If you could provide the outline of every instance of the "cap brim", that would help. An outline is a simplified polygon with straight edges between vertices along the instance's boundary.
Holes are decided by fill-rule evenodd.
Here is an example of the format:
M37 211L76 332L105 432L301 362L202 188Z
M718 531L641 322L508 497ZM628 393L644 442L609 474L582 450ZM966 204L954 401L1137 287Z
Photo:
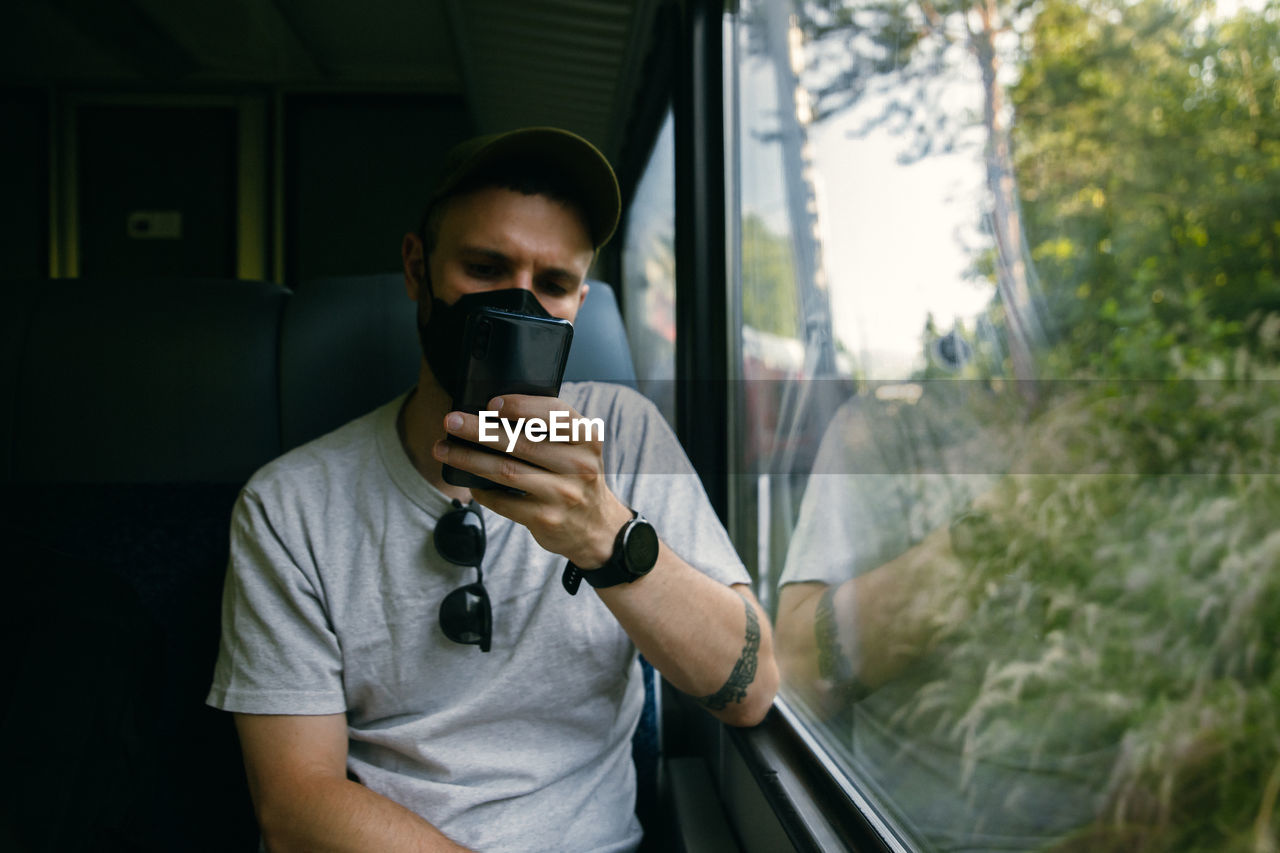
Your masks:
M616 229L621 214L621 196L616 176L606 157L587 140L566 130L550 127L531 127L471 140L452 151L445 167L445 175L432 197L433 202L449 195L472 176L507 161L530 160L553 170L576 188L594 247L598 248L608 241Z

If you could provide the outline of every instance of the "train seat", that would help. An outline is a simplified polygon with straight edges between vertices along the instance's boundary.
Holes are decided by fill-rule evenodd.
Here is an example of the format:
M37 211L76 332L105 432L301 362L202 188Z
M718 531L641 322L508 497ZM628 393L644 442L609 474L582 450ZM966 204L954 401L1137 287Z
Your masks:
M74 280L7 282L11 297L0 348L0 475L9 602L1 636L15 663L0 689L5 693L3 728L11 757L0 797L0 847L7 849L169 850L178 836L189 850L255 850L256 833L230 717L202 704L217 647L220 591L226 560L229 513L240 486L260 464L392 398L414 382L419 349L413 311L399 274L306 281L295 292L264 282L221 280ZM607 285L595 286L580 317L566 377L635 382L617 305ZM650 704L637 758L642 778L652 773L655 712Z

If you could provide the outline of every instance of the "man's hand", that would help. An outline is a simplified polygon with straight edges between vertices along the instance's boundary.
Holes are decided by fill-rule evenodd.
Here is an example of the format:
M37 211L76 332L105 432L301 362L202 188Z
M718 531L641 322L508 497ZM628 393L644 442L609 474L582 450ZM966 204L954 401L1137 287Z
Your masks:
M511 453L506 451L509 439L505 428L498 429L500 438L492 452L440 441L433 448L433 456L441 462L524 492L522 497L497 490L473 490L474 501L528 528L540 546L588 569L603 565L612 555L615 537L632 514L608 488L604 474L602 441L590 438L590 430L580 430L577 441L529 440L522 426ZM535 417L549 423L551 411L566 412L571 420L582 416L559 398L519 395L507 395L490 401L488 411L497 411L511 429ZM478 416L454 411L444 418L447 434L479 444L480 424Z

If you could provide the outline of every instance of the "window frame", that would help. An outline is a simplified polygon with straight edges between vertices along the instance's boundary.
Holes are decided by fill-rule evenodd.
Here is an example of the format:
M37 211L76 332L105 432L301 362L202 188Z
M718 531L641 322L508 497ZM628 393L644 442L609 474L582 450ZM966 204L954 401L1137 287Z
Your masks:
M672 103L675 117L676 205L676 430L721 520L728 524L737 511L729 426L742 404L732 382L741 353L736 330L741 327L741 306L733 288L740 288L736 120L736 71L730 67L737 10L736 0L689 0L679 20ZM781 835L798 851L850 850L901 853L911 850L841 770L784 697L779 696L762 725L744 730L713 722L691 699L664 685L664 758L699 756L709 768L731 828L743 850L752 851L753 825L770 818ZM761 798L772 813L764 816L751 807ZM659 124L644 139L651 144Z
M736 116L736 71L732 68L737 0L689 0L685 3L662 3L655 16L644 77L650 83L635 93L618 170L627 212L669 105L674 115L676 242L676 431L721 520L733 530L741 486L733 472L734 440L728 427L743 404L732 380L741 359L737 330L741 325L741 306L734 289L740 288ZM779 696L763 724L744 730L715 722L697 703L663 682L661 723L663 763L691 759L701 762L724 812L709 823L727 828L726 846L748 851L778 849L770 844L787 843L796 851L848 850L902 853L912 850L836 763L785 697ZM686 816L677 801L670 773L660 774L658 797L664 807L659 839L679 839ZM603 272L620 282L622 249L616 243L602 263Z

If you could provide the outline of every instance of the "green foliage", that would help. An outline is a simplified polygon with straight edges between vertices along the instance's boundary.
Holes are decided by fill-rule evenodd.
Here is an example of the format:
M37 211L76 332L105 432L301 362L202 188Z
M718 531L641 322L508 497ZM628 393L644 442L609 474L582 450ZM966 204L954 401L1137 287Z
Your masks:
M1017 172L1032 255L1044 287L1048 315L1062 342L1049 359L1050 375L1136 376L1229 375L1237 345L1258 352L1262 319L1280 309L1280 18L1275 7L1222 20L1211 15L1212 3L1163 0L1046 0L1031 29L1026 63L1011 96L1018 116L1015 128Z
M887 79L898 91L898 100L885 116L914 112L923 146L946 124L948 111L930 97L927 91L947 66L946 53L958 44L966 47L978 62L995 63L995 56L978 57L977 42L1004 31L1033 5L1031 0L796 0L796 21L808 43L819 46L823 61L806 72L815 81L811 88L817 99L816 116L821 119L847 108ZM901 98L902 91L910 91L911 104Z
M1218 18L1209 3L1162 0L1044 0L1029 31L1019 80L1012 90L1016 172L1030 250L1056 340L1040 359L1040 375L1092 380L1044 387L1016 469L984 502L987 537L965 554L967 617L945 627L924 684L902 708L900 720L951 740L968 769L984 762L1025 768L1029 787L1056 756L1108 749L1115 755L1099 784L1098 820L1051 846L1059 850L1275 851L1280 833L1280 550L1280 357L1280 6ZM1009 438L1022 431L1020 420L986 421Z
M914 730L950 739L968 769L981 764L1020 767L1030 788L1062 757L1110 749L1115 758L1096 781L1102 798L1097 822L1060 843L1061 849L1192 851L1269 850L1280 830L1273 779L1280 771L1280 654L1275 631L1280 622L1280 476L1280 375L1273 371L1264 382L1091 382L1060 389L1025 432L1017 470L982 500L984 536L964 549L966 614L953 625L939 626L946 636L925 669L930 674L898 714Z
M924 740L943 738L963 761L971 787L978 762L1025 772L1028 787L1054 768L1054 757L1096 751L1113 755L1097 780L1098 820L1052 846L1062 851L1272 851L1280 845L1280 470L1280 2L1221 16L1212 0L1043 0L1036 4L994 3L1005 21L1020 20L1017 78L1011 86L1013 161L1022 221L1052 344L1039 354L1038 375L1091 381L1042 385L1030 419L980 412L992 435L1023 446L1014 471L983 502L985 537L965 552L964 619L938 625L939 646L919 667L894 722ZM846 0L806 0L800 16L811 38L839 38L854 57L822 92L828 113L859 98L874 75L908 68L928 38L941 38L935 24L975 10L975 3L857 3ZM987 339L961 327L977 352L965 375L1007 375L982 344ZM1001 266L993 249L975 257L975 272L995 282ZM981 323L1003 329L1005 308L996 297ZM923 331L926 349L941 339L931 322ZM972 787L957 797L982 798Z

